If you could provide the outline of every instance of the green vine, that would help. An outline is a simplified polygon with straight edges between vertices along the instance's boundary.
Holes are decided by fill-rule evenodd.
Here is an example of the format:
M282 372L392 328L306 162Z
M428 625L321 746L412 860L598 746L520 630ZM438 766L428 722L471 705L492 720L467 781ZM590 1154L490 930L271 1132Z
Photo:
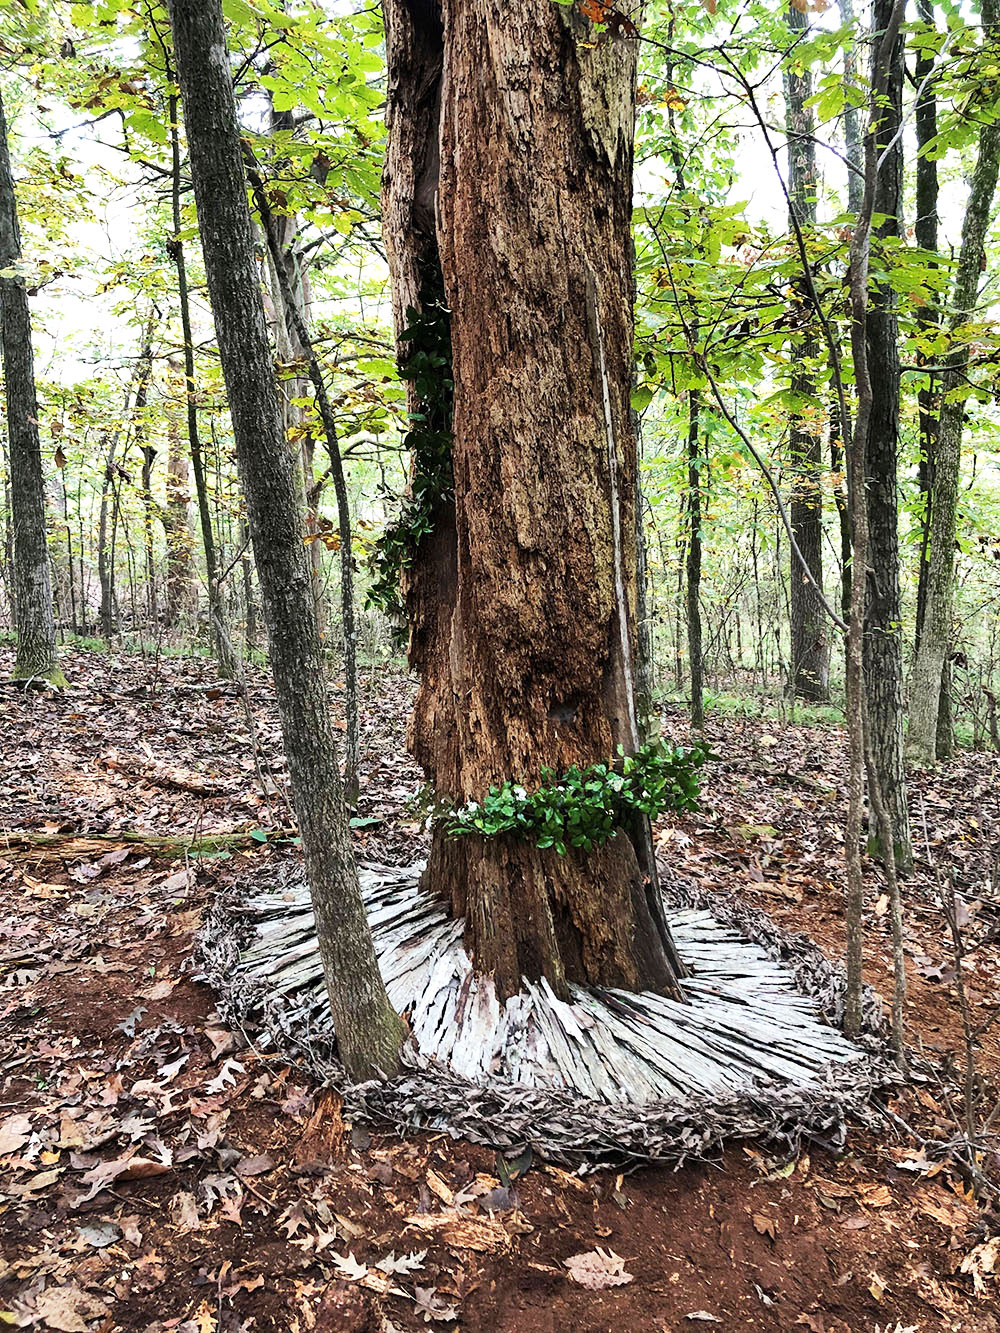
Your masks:
M433 531L439 504L453 492L452 455L452 413L453 391L450 313L445 301L440 272L426 276L420 293L421 309L407 309L408 326L399 336L409 349L398 365L401 377L412 384L418 409L410 414L410 427L402 444L413 456L411 483L399 514L386 528L375 545L369 563L373 578L366 599L367 606L379 608L393 617L406 617L400 594L400 577L411 565L421 541Z
M621 756L619 763L601 762L584 769L574 766L558 777L552 769L542 769L542 783L534 792L510 781L492 788L482 802L471 802L440 817L453 836L472 834L489 837L510 833L562 854L570 847L587 850L604 844L637 813L654 819L666 809L689 810L697 809L701 766L714 757L704 745L676 749L658 742L645 746L635 754Z

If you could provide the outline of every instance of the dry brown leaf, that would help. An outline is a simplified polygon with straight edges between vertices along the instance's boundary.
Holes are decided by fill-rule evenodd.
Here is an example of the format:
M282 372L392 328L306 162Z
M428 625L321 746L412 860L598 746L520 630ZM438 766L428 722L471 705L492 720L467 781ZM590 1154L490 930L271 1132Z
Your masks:
M0 1156L6 1156L16 1153L29 1140L31 1133L31 1124L30 1119L27 1115L18 1114L7 1117L0 1125Z
M625 1270L625 1261L613 1251L598 1249L574 1255L564 1261L570 1280L589 1290L602 1290L610 1287L625 1285L633 1281L634 1277Z
M92 1321L108 1313L104 1303L72 1282L64 1287L50 1288L38 1296L35 1306L36 1319L61 1333L86 1333Z

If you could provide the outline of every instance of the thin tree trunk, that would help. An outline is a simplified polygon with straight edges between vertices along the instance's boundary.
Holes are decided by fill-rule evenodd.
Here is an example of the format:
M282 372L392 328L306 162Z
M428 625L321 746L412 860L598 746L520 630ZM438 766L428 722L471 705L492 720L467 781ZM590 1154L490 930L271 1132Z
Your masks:
M845 827L847 970L844 1027L849 1036L859 1035L862 1019L864 892L861 841L863 820L866 759L872 748L867 742L865 716L864 643L867 599L866 578L869 550L869 510L866 498L866 458L874 401L874 387L869 368L869 324L873 304L869 278L871 224L879 195L878 134L869 134L865 146L865 187L850 248L849 285L851 308L851 351L858 402L851 439L845 441L853 543L851 598L846 661L846 711L849 741L848 813ZM883 25L873 61L871 99L872 117L876 125L884 110L886 93L893 76L894 50L905 10L905 0L895 0L891 12L882 15ZM882 787L878 787L884 809L889 812ZM878 764L872 754L873 769Z
M345 1070L357 1080L397 1070L404 1025L389 1004L376 960L358 882L343 798L303 531L300 481L283 432L260 290L220 0L171 0L170 10L205 263L242 482L267 621L271 664L293 795L334 1025Z
M691 725L699 730L704 727L704 710L703 687L704 677L700 597L702 554L702 535L700 422L701 394L698 389L688 389L688 404L687 464L688 468L686 497L687 501L688 532L685 592L688 652L691 689Z
M593 41L593 27L582 15L544 0L513 0L500 16L492 0L444 0L444 26L428 4L386 0L389 71L389 134L385 206L398 330L439 253L449 310L454 385L453 448L457 563L449 564L452 538L446 522L415 553L410 584L411 642L424 669L413 733L415 750L439 796L470 802L507 778L535 785L545 765L560 770L635 749L635 442L629 412L632 359L630 220L636 43L626 40ZM481 839L434 833L430 881L466 917L476 967L494 976L501 995L516 993L524 977L544 977L560 995L573 980L674 992L680 967L662 913L646 825L587 853L558 854L513 837ZM444 366L436 400L448 395Z
M0 330L6 399L13 537L13 558L17 613L17 643L13 679L46 681L59 687L67 683L58 662L47 543L44 482L42 469L30 313L24 280L16 276L0 276ZM0 99L0 270L11 270L22 256L14 181L10 161L4 105Z
M346 729L344 785L347 804L353 808L357 803L359 779L359 711L357 657L357 630L355 609L353 546L349 499L335 419L323 377L302 310L290 283L273 217L262 181L255 166L251 166L248 174L276 276L285 319L306 362L326 440L337 505L341 564L341 601L345 687L344 698Z
M147 325L144 348L141 355L142 365L133 412L134 426L134 443L139 449L142 457L141 484L143 507L143 532L146 580L147 584L147 606L153 627L157 624L158 616L154 548L154 516L155 510L152 492L152 472L157 452L155 446L149 444L146 414L149 386L152 375L152 338L155 326L155 316L151 314Z
M862 206L864 190L865 154L861 125L861 110L849 99L844 114L845 155L847 162L848 211L857 217ZM847 89L856 89L859 81L859 54L863 44L856 36L844 56L844 82ZM839 8L843 24L848 27L855 19L853 0L839 0Z
M175 400L172 394L168 411L168 460L166 486L166 506L159 511L167 546L167 563L165 609L165 624L169 629L176 626L182 614L191 606L194 587L193 554L193 537L188 518L189 495L188 460L182 452ZM172 388L176 375L186 399L186 383L182 371L178 376L175 364L170 362Z
M886 282L874 287L867 318L868 366L872 390L872 403L866 442L870 548L867 570L868 593L865 644L865 676L870 748L893 831L893 850L883 848L874 821L870 832L882 855L894 854L899 869L910 868L913 858L903 757L903 674L899 563L897 475L900 380L897 318L894 293ZM901 37L897 36L892 47L884 100L876 112L872 133L874 153L885 156L875 183L875 213L885 219L877 233L882 241L899 236L901 229L902 173L902 139L897 137L902 115L903 51ZM885 32L896 0L875 0L874 27L877 33ZM863 567L855 561L855 578Z
M908 754L914 763L931 765L936 757L942 684L952 626L958 488L968 383L969 346L962 338L961 326L969 321L977 305L981 272L985 266L985 246L1000 168L1000 124L986 121L980 129L978 152L968 199L952 293L949 326L953 346L945 358L946 368L941 378L941 402L936 439L926 603L920 641L910 683ZM995 34L1000 18L994 0L984 0L983 12L987 41Z
M646 497L643 489L641 468L637 465L635 487L636 580L636 625L637 637L636 702L638 726L641 740L646 743L658 734L659 726L653 715L653 665L654 645L650 601L650 580L645 518ZM638 413L632 413L632 420L637 442L637 455L641 461L641 430Z
M234 678L239 672L228 630L218 577L215 540L209 504L208 489L198 423L194 351L184 245L181 236L181 162L177 96L173 93L167 101L171 150L171 195L173 236L168 244L168 251L175 262L184 351L184 366L187 408L187 428L205 562L211 638L220 675L224 678Z
M826 614L817 592L823 584L822 442L818 429L802 414L793 418L790 435L789 457L792 480L789 513L792 534L813 581L806 578L794 550L790 552L790 661L789 684L793 695L824 702L829 696L829 651ZM786 61L784 75L789 172L788 189L792 226L797 225L807 241L817 221L817 182L814 115L808 102L812 95L811 71ZM792 349L795 365L789 388L796 399L815 403L817 395L814 367L820 350L805 280L792 285L792 319L804 329ZM786 14L789 33L795 41L809 25L806 14L791 4Z
M914 230L917 246L935 256L939 247L939 224L938 207L939 185L937 159L925 151L937 135L937 95L930 78L935 64L934 53L921 43L917 50L914 75L919 95L915 106L915 125L917 145L916 170L916 212ZM937 423L937 398L935 373L919 379L918 403L919 445L918 486L924 505L921 521L921 540L918 571L915 652L919 649L926 603L932 493ZM925 337L939 324L941 313L936 302L930 302L915 311L918 328ZM934 0L917 0L917 11L921 22L934 25ZM918 365L928 364L928 357L921 348L917 350Z

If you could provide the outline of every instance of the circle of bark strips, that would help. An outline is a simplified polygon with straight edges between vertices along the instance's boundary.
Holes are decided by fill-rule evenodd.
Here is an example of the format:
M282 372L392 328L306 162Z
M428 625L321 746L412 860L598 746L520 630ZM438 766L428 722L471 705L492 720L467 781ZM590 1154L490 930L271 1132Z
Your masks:
M252 876L213 908L199 939L200 978L217 988L222 1018L254 1031L255 1046L301 1059L325 1082L341 1091L349 1115L386 1122L398 1131L439 1130L508 1152L528 1146L550 1160L577 1167L659 1160L677 1164L711 1155L727 1140L753 1138L793 1151L805 1136L837 1148L843 1143L847 1116L862 1117L873 1093L896 1077L886 1057L886 1028L878 996L866 990L862 1039L853 1044L841 1033L846 977L806 935L784 933L769 917L735 898L667 879L663 894L668 923L692 975L685 983L687 1005L653 995L575 987L565 1004L543 983L529 983L505 1005L499 1004L490 978L476 975L462 944L464 924L419 883L422 866L360 866L362 891L390 1000L412 1023L401 1076L348 1087L337 1057L307 888L298 868Z

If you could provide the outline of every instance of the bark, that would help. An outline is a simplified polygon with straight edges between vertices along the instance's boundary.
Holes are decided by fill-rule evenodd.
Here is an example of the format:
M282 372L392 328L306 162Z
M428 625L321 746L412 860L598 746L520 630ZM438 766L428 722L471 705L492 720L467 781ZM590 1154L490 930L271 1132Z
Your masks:
M864 884L861 848L866 764L874 774L873 782L886 823L892 817L878 775L865 715L864 649L867 595L866 579L858 574L852 578L846 661L846 714L849 740L848 811L845 827L845 854L847 882L845 909L847 941L844 1029L850 1037L860 1034L862 1019L864 908ZM868 135L865 145L864 189L851 242L848 274L851 312L851 355L856 387L856 412L853 430L845 433L852 542L852 569L867 571L869 551L869 509L866 497L866 456L874 404L874 388L869 365L870 348L869 325L874 305L870 288L870 254L872 222L879 194L877 134ZM877 124L893 78L894 54L905 10L905 0L895 0L890 11L881 15L884 25L873 56L871 99L873 121Z
M452 318L454 525L444 502L437 529L416 554L407 590L412 656L423 675L412 735L415 752L440 797L475 801L507 777L535 785L544 766L585 765L635 745L635 444L629 409L632 357L630 230L635 42L614 38L593 45L591 25L577 13L542 0L516 0L501 12L488 0L445 0L443 22L430 6L387 0L390 134L384 195L398 329L438 255ZM562 995L571 981L671 991L680 968L660 908L647 827L626 831L593 853L561 856L512 839L434 836L429 872L433 883L467 919L476 966L495 977L502 996L518 991L522 977L543 977Z
M812 578L807 580L796 553L790 550L790 687L793 694L816 702L829 698L829 650L825 609L818 594L823 584L822 543L823 533L822 492L823 462L820 430L801 414L792 420L789 450L792 487L788 512L794 540ZM807 240L817 220L817 179L814 116L808 102L812 94L812 73L786 60L784 78L789 171L788 190L792 224ZM813 368L820 352L806 282L801 279L792 284L792 321L804 326L793 351L795 367L790 384L792 394L801 401L815 401L817 392ZM793 41L808 27L807 15L790 4L786 19Z
M46 529L45 496L41 458L30 314L26 287L21 277L0 277L0 330L7 415L15 596L17 611L17 648L12 678L20 680L45 680L60 687L67 682L58 664ZM0 269L12 268L22 257L14 181L10 162L5 113L0 99Z
M691 688L691 725L701 730L704 726L702 625L700 611L700 597L702 550L701 472L699 430L701 399L700 391L693 389L688 391L688 422L687 453L688 461L687 498L688 534L685 591L688 651Z
M171 148L171 198L173 234L167 250L175 262L182 331L187 412L187 433L195 484L199 521L205 558L211 638L220 675L227 679L237 677L238 666L228 631L224 603L219 585L215 539L209 505L207 480L198 422L194 352L185 251L181 235L181 165L178 97L173 93L168 100L169 131Z
M917 143L914 232L917 245L925 251L937 255L939 243L938 207L939 185L937 160L923 151L937 135L937 104L936 91L929 79L935 64L934 54L921 47L917 53L914 75L918 93L915 109L915 126ZM929 567L930 514L937 427L937 399L935 373L930 371L926 380L921 378L918 396L919 449L918 486L924 505L921 521L921 543L918 572L915 653L919 648L925 610ZM940 312L935 303L929 303L916 311L917 328L926 336L940 321ZM917 14L923 23L934 24L934 0L917 0ZM917 364L927 364L928 357L918 349Z
M867 318L867 354L873 401L866 435L865 464L868 491L869 553L867 565L867 603L865 643L865 686L871 753L893 831L893 850L898 868L909 869L913 859L903 758L903 672L899 566L897 473L900 381L897 316L894 295L886 283L873 287ZM903 53L901 37L896 36L890 49L884 99L873 109L872 148L879 157L896 137L902 114ZM885 219L878 231L880 240L898 236L901 230L902 172L902 142L899 138L879 169L875 185L874 211ZM885 32L896 0L876 0L874 19L875 32ZM886 854L873 821L872 838L882 855Z
M378 969L358 882L344 804L313 600L311 572L303 538L301 487L297 462L288 449L282 426L259 282L220 0L172 0L170 11L204 257L249 524L261 588L278 709L333 1020L345 1069L353 1079L395 1072L404 1025L390 1007Z
M908 754L913 762L929 766L937 754L942 684L952 626L958 489L968 381L969 348L962 329L974 316L986 257L985 247L1000 167L1000 124L985 122L980 129L978 151L963 224L962 239L950 303L949 329L952 341L941 380L941 404L937 430L930 521L930 543L925 611L920 641L910 683ZM994 34L999 20L995 4L990 0L982 8L988 38Z

